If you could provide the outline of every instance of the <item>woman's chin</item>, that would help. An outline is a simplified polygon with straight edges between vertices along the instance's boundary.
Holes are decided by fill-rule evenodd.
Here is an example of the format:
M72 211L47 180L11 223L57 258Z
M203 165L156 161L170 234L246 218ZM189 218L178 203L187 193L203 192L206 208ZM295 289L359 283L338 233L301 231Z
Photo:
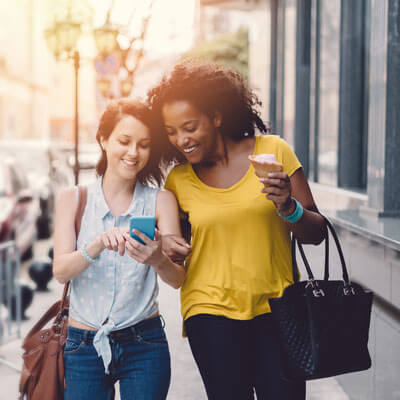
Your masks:
M194 164L200 163L202 160L201 154L194 152L194 154L192 154L182 153L185 158L189 163Z
M118 170L118 174L122 180L131 180L135 179L140 171L138 169L130 168L132 169L126 168L121 168Z

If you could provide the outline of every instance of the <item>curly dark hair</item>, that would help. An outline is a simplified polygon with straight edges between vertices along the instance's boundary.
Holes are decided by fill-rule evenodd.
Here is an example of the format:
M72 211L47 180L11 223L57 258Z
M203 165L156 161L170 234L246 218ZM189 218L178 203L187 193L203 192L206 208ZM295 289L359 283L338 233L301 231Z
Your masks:
M161 136L160 131L155 124L151 111L148 106L141 102L131 99L125 99L111 100L107 106L101 117L96 135L96 139L101 149L101 156L96 166L96 172L98 176L103 176L107 167L107 158L105 150L101 147L101 139L106 140L109 138L116 126L125 116L132 116L140 121L149 128L150 132L151 142L150 157L145 167L139 173L137 177L138 181L143 184L148 184L160 186L164 178L164 170L160 167L160 163L162 156L162 144L158 137Z
M223 136L238 141L250 136L254 136L256 128L263 133L269 131L261 118L258 109L261 103L257 96L248 86L245 80L238 72L218 64L197 59L186 59L176 64L170 73L164 76L159 84L149 91L147 100L158 122L162 126L162 108L165 103L177 100L187 100L212 120L217 112L221 113L222 119L219 130ZM164 157L166 161L182 162L185 158L165 142Z

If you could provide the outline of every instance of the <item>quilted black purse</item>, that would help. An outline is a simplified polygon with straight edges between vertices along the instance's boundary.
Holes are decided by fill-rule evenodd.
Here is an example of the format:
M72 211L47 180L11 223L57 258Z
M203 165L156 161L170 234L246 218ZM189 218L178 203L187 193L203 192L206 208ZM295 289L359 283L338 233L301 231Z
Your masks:
M286 288L282 297L269 299L273 317L280 334L280 344L282 359L282 376L288 380L309 380L328 377L351 372L365 370L371 367L371 359L367 348L373 293L365 290L358 284L350 282L342 250L336 233L330 222L324 216L328 229L325 241L325 272L323 280L315 280L311 269L300 243L297 243L308 274L308 281L299 281L299 277L296 259L296 239L292 237L292 264L294 283ZM331 232L336 244L340 258L343 276L343 281L329 280L329 231Z

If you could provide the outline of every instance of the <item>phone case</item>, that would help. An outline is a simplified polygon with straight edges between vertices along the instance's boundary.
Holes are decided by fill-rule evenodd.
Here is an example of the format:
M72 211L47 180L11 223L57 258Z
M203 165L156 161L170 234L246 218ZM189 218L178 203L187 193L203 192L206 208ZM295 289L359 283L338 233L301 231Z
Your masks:
M152 240L154 240L155 230L155 217L147 216L142 216L138 217L134 217L130 218L130 236L136 240L143 244L145 244L138 236L132 233L132 229L136 229L140 231L146 235Z

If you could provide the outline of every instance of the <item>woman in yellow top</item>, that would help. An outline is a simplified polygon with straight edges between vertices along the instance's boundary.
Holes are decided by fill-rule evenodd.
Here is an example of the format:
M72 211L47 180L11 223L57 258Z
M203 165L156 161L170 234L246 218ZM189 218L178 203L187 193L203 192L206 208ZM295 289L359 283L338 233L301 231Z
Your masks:
M290 231L303 243L321 243L326 227L323 218L319 215L300 162L286 142L278 137L270 135L255 135L256 130L265 134L267 130L257 111L259 101L247 86L240 74L217 65L192 60L181 62L149 92L149 101L166 134L165 160L176 164L168 176L165 187L176 195L181 209L190 224L191 254L186 258L187 277L181 291L181 304L185 330L210 400L242 400L253 399L255 390L258 399L284 400L305 399L305 383L289 383L281 379L278 339L273 328L268 299L282 295L284 289L292 283L290 241ZM272 153L283 166L283 172L272 173L266 178L258 179L248 159L249 154ZM176 239L170 246L169 252L185 254L183 243Z

